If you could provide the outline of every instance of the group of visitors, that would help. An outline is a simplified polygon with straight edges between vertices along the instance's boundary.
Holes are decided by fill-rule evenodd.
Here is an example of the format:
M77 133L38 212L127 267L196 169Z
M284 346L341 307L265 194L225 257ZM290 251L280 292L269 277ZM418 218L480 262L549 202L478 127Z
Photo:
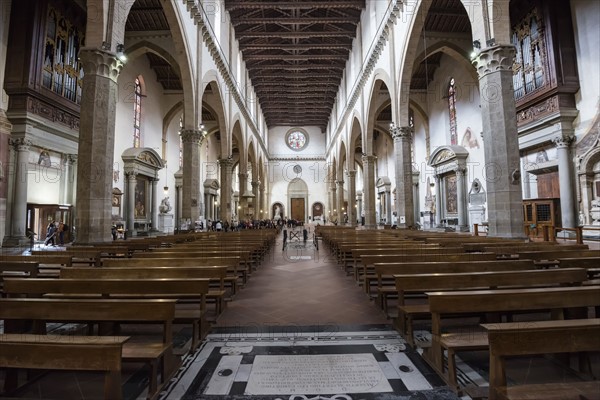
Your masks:
M63 221L55 222L57 221L52 221L48 224L44 244L46 246L52 245L52 247L56 247L57 243L62 246L64 244L65 232L68 232L68 227Z

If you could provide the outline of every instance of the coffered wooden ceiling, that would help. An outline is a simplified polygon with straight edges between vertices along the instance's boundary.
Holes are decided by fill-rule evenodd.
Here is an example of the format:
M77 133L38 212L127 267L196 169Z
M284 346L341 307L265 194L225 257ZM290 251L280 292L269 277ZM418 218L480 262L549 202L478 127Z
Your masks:
M365 6L365 0L289 1L225 0L225 7L230 14L236 37L268 126L307 125L319 126L324 131L327 125L360 18L361 13Z

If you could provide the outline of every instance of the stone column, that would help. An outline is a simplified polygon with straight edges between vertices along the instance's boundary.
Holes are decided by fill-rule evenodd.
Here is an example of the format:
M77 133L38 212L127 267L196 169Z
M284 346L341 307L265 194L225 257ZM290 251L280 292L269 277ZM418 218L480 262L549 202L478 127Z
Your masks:
M182 140L183 150L183 168L182 218L189 219L194 223L200 216L199 204L200 188L200 146L204 138L201 130L182 130L180 134Z
M574 191L575 183L573 178L570 145L574 142L575 138L572 136L560 136L552 140L557 148L560 195L560 199L562 227L569 228L575 228L578 224L578 220L576 217L576 212L574 196Z
M267 215L267 207L265 199L265 190L264 183L260 181L259 192L259 208L260 206L259 213L262 209L263 212L260 215L260 219L263 219L268 218Z
M466 168L460 168L460 167L456 170L457 186L457 197L458 219L458 227L461 232L465 232L469 231L467 211L466 187L465 182L465 178Z
M211 212L212 206L211 195L205 191L204 196L204 215L207 220L212 219Z
M488 209L489 236L502 237L525 238L520 169L520 160L513 83L513 73L512 68L515 50L513 45L497 45L481 51L473 62L478 72L480 86L482 125L484 137L483 141L486 164L485 172L488 191L487 201Z
M394 141L395 161L396 208L398 214L397 221L398 227L407 227L415 225L412 186L412 176L411 143L412 132L412 128L408 127L393 127L390 131ZM404 223L401 223L402 217L404 217Z
M150 181L151 187L151 211L150 215L151 219L150 221L151 225L151 229L148 231L158 232L158 211L159 213L158 205L159 205L158 201L157 186L158 180L153 179Z
M254 214L253 219L260 219L259 197L259 193L258 188L259 190L260 181L252 181L251 184L252 188L252 192L254 196L252 200L253 207L254 211Z
M178 232L181 228L182 212L182 194L183 178L183 174L181 168L174 174L175 180L176 195L175 208L175 223L176 229Z
M419 190L418 173L415 180L413 174L413 186L412 186L414 214L415 220L415 227L417 222L421 223L420 222L420 217L419 196ZM421 229L423 229L422 226Z
M28 240L26 236L27 195L28 179L28 165L29 149L32 144L31 141L25 138L10 138L9 143L13 148L16 153L14 169L9 171L12 175L13 182L12 205L10 216L10 226L6 228L9 234L3 239L3 247L19 247L27 244Z
M238 173L239 187L238 186L239 194L239 200L241 208L241 214L244 220L247 218L248 206L248 197L246 196L247 192L247 186L248 173Z
M126 176L127 182L127 204L126 221L127 237L130 238L136 235L136 231L134 227L135 209L135 189L137 178L137 173L133 172L129 172Z
M117 79L124 64L113 54L98 49L82 48L79 53L85 75L83 79L82 98L80 110L80 120L78 154L78 166L80 170L77 175L76 218L74 225L77 230L76 244L112 242L111 232L112 220L112 186L114 157L115 121L118 92Z
M392 210L391 203L392 205L391 193L390 191L387 187L385 193L386 220L386 224L391 224L392 218Z
M75 204L76 185L77 179L76 175L77 169L77 154L69 154L67 157L67 164L66 162L67 170L67 177L68 191L66 201L69 204Z
M348 211L349 224L352 226L356 226L357 217L356 198L356 170L347 170L348 182L348 208L347 213Z
M337 200L338 220L338 224L340 225L344 224L344 182L343 180L339 180L336 182L337 186Z
M368 228L375 228L377 225L375 209L375 168L376 156L372 155L362 155L363 167L364 180L363 189L364 212L365 216L365 226Z
M360 193L357 193L357 218L359 222L360 225L361 221L362 215L363 209L362 211L363 206L363 202L362 200L363 196L362 192L358 192Z
M220 211L220 217L223 221L231 219L232 213L231 207L232 199L232 169L233 161L228 158L226 159L219 159L218 161L220 168L220 172L221 176L220 179L221 191L220 200L221 204Z
M434 179L436 184L435 189L436 193L435 206L435 219L436 227L441 227L442 204L442 180L439 175L435 175Z
M336 191L336 186L334 181L331 185L330 191L331 195L331 209L330 207L331 213L330 220L337 220L339 223L338 212Z

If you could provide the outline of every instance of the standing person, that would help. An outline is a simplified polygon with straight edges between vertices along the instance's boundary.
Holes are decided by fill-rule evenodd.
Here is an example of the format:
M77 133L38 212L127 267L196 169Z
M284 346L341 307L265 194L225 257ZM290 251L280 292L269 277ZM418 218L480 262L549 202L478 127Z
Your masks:
M216 223L216 231L219 232L222 230L222 224L220 220L219 219Z
M55 240L54 238L56 234L56 229L54 221L53 221L51 222L50 222L47 228L47 233L46 238L44 243L47 247L51 241L52 242L52 246L55 247Z
M60 220L58 227L58 231L59 243L62 247L64 244L64 234L65 232L68 228L68 226L61 221Z

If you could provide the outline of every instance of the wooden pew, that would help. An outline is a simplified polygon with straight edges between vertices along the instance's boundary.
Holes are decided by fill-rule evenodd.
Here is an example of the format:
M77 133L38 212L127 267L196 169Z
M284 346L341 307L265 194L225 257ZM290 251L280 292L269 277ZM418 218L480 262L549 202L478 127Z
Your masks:
M538 261L541 260L554 260L564 258L596 257L600 256L600 252L597 250L554 250L552 251L523 251L518 253L520 259L529 259Z
M205 299L209 289L209 279L168 279L164 278L158 279L125 279L119 277L109 279L105 278L101 279L6 279L4 291L7 296L12 297L19 295L34 295L55 298L109 298L124 299L169 298L179 300L196 300L196 308L176 309L175 314L175 322L190 323L192 327L192 351L198 347L202 338L203 327L202 322L206 312Z
M4 293L3 292L4 278L17 276L20 277L27 277L36 278L38 275L39 264L36 262L7 261L6 261L0 261L0 294Z
M101 266L101 259L102 251L92 248L83 248L79 249L75 247L70 247L64 250L51 251L49 250L32 250L32 256L45 255L68 255L72 257L72 264L82 264L92 266Z
M366 286L369 286L373 280L381 280L375 272L374 264L391 264L415 262L447 262L470 261L495 261L497 256L493 253L466 253L457 248L456 252L452 251L448 253L439 252L434 249L428 253L414 252L398 254L394 254L393 252L375 255L360 255L362 267L358 277L361 281L360 284L364 285L366 291L370 294L370 287L368 291Z
M45 321L80 322L84 323L97 322L122 322L155 323L162 325L163 331L161 340L138 342L130 340L123 345L122 356L123 361L142 362L150 364L149 385L149 398L154 397L158 392L158 369L162 369L163 384L167 382L179 363L175 358L172 351L172 323L175 312L175 300L160 299L142 300L123 300L103 299L99 300L81 299L48 299L15 298L11 299L0 299L0 319L5 320L5 333L22 333L11 331L7 320L24 320ZM37 334L44 332L31 332Z
M443 333L441 324L443 317L450 315L492 313L534 312L542 310L551 310L553 319L564 319L565 309L572 308L600 307L600 286L580 286L575 287L515 289L427 292L432 319L432 345L424 354L426 359L431 365L455 390L459 390L456 377L455 353L461 351L483 349L488 349L488 338L485 332L477 332L470 327L468 332ZM448 374L445 374L443 362L443 350L448 352Z
M231 284L232 296L237 292L237 282L240 275L242 278L242 283L246 283L248 276L248 271L244 269L239 270L239 257L233 256L223 257L182 258L178 257L148 258L112 259L106 259L103 265L106 268L144 268L167 267L178 267L182 268L197 267L218 267L223 266L227 267L228 273L224 282Z
M416 317L430 318L430 311L428 303L418 304L407 304L405 294L410 293L422 293L435 290L458 290L492 288L537 287L567 285L579 285L587 279L586 270L581 268L566 268L564 269L547 269L486 272L452 273L416 274L394 275L396 289L398 293L398 316L397 320L399 332L406 338L408 343L414 346L413 321Z
M600 319L582 319L578 320L559 320L531 322L526 324L516 323L482 324L487 332L490 349L490 359L489 400L524 400L536 398L547 400L559 400L600 399L600 381L568 382L562 382L508 386L506 380L505 360L510 357L517 356L574 352L600 351Z
M423 262L417 261L409 262L379 263L373 264L377 280L378 290L383 287L383 281L384 277L390 277L396 274L435 273L454 273L477 272L512 270L518 270L535 269L536 267L532 260L504 260L456 261L448 260L450 261L432 262ZM366 293L370 294L370 290Z
M121 361L123 344L130 338L126 336L88 336L84 337L25 334L0 334L0 368L17 368L63 370L98 371L104 372L104 400L119 400L123 399L121 384ZM18 386L18 382L6 380L5 385L5 390L8 394Z
M78 268L62 269L60 276L61 278L72 279L166 279L208 279L216 282L217 286L210 288L206 295L207 299L213 299L215 303L215 318L219 316L225 307L225 280L227 277L227 267L211 266L206 267L156 267L142 268L138 267L128 268Z

